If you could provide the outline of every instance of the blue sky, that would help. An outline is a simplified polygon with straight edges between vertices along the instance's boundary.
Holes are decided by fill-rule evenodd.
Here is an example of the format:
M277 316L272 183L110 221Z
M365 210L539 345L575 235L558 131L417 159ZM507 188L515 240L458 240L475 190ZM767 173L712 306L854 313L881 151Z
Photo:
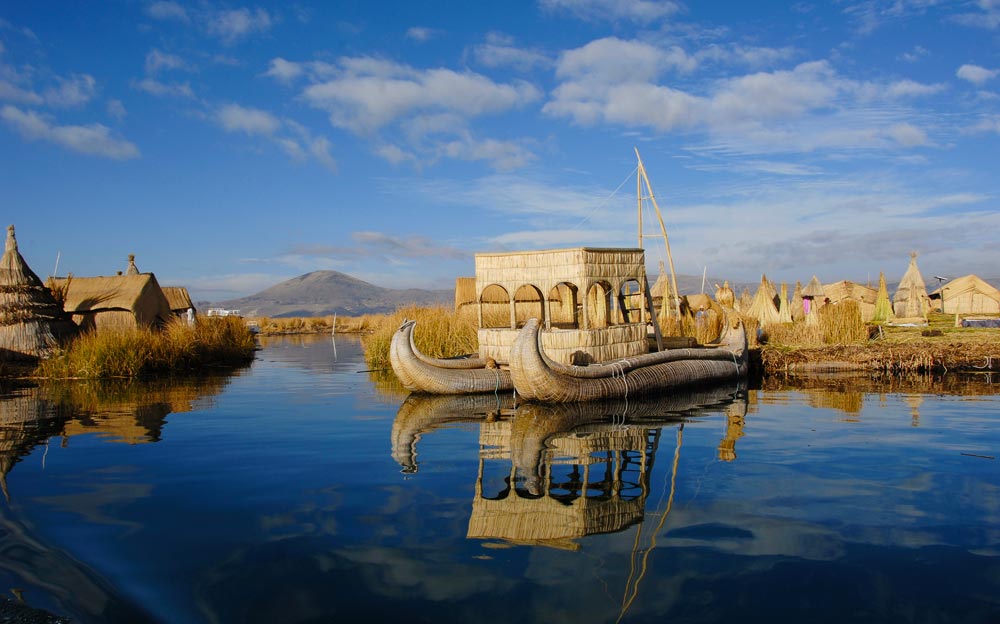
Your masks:
M0 215L16 227L22 253L36 272L83 275L108 275L125 268L128 253L164 284L187 285L196 299L219 300L248 294L312 270L333 269L388 287L450 288L456 276L473 274L473 252L636 244L635 147L639 148L664 215L678 272L744 281L839 280L900 279L914 250L925 277L1000 274L1000 213L997 196L1000 125L1000 1L682 2L643 0L539 0L535 2L399 2L235 3L121 0L85 3L35 1L0 4ZM647 263L655 273L663 241L647 240Z

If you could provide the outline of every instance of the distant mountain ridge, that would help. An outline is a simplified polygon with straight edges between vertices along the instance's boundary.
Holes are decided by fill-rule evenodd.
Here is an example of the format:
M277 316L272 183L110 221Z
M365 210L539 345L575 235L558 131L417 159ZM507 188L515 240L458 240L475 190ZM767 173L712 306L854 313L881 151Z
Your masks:
M412 304L419 305L452 305L454 301L454 290L394 289L380 287L337 271L326 270L311 272L282 282L251 296L214 303L210 307L221 307L240 310L244 317L313 317L337 314L348 316L391 313L401 306Z

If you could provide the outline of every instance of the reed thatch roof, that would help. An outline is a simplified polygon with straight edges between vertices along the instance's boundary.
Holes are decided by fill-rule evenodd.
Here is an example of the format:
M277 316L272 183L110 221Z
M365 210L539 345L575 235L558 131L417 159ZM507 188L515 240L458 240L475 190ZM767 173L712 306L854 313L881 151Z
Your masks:
M930 294L930 299L937 301L939 309L946 313L953 314L993 314L1000 313L1000 291L974 274L970 274L952 280L944 284Z
M803 298L812 298L821 300L825 295L823 287L817 276L814 275L805 288L803 288L801 294Z
M0 359L17 359L45 357L58 341L72 334L76 329L55 299L52 293L29 267L18 250L13 224L8 227L4 253L0 261Z
M909 265L901 280L893 297L893 309L896 316L906 318L925 317L930 305L929 297L927 293L925 284L916 262L917 253L912 251Z
M832 284L823 285L826 300L833 305L848 300L857 302L863 321L869 321L874 318L876 302L878 293L876 289L847 280L843 280Z
M153 274L142 273L135 275L124 275L103 277L74 277L68 280L61 278L54 279L55 284L66 288L65 310L84 328L98 328L106 326L160 326L172 317L172 308Z
M185 312L189 309L194 309L194 305L186 288L178 286L164 286L162 291L167 300L169 306L172 311L179 314Z

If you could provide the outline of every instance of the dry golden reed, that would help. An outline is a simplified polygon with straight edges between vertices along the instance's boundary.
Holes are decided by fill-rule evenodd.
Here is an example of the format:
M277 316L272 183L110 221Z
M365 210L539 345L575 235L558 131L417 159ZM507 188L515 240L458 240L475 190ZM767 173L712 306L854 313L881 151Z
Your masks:
M179 319L174 319L161 331L139 328L124 328L119 330L84 333L73 340L59 353L39 364L36 375L47 378L135 378L158 374L192 372L215 366L227 366L245 364L251 362L257 345L254 337L242 319L235 317L202 317L192 326Z
M397 310L393 314L369 318L370 333L362 337L366 361L370 369L384 369L390 367L389 354L389 346L393 335L403 322L408 319L417 321L414 338L418 350L431 357L448 357L475 352L478 348L478 340L476 319L470 315L457 313L450 307L428 307L408 306Z

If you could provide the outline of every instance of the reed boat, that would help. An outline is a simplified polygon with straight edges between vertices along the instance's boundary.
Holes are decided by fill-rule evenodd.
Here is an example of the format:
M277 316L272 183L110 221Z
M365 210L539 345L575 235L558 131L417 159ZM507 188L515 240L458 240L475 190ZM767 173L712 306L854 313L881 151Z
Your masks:
M517 336L510 353L510 367L515 391L522 400L552 403L563 403L601 400L664 392L670 390L717 383L745 378L748 370L748 353L745 329L741 321L728 322L717 346L694 348L670 349L587 366L567 365L552 360L541 347L539 321L531 318Z
M492 359L471 355L452 358L433 358L421 353L415 346L413 334L416 321L407 319L393 335L390 346L390 360L393 371L404 387L415 392L446 395L509 391L513 389L510 371L503 368Z

